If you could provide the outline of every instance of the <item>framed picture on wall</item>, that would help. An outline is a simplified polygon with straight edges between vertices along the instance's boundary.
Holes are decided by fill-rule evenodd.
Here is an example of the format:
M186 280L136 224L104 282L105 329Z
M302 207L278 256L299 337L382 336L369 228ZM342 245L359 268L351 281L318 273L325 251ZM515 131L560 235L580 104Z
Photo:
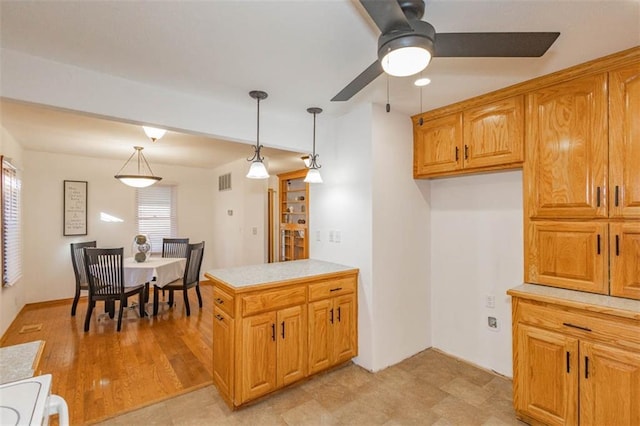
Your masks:
M87 181L82 181L64 180L64 209L63 236L76 236L87 235Z

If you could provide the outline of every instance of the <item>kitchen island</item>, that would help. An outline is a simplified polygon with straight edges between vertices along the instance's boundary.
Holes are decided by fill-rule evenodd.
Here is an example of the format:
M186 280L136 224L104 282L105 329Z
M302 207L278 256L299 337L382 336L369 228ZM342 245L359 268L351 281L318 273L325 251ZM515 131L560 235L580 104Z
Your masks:
M255 265L206 271L205 275L214 285L213 354L213 379L216 387L229 406L234 409L291 384L348 361L358 355L357 336L357 283L358 269L329 262L307 259L294 261Z

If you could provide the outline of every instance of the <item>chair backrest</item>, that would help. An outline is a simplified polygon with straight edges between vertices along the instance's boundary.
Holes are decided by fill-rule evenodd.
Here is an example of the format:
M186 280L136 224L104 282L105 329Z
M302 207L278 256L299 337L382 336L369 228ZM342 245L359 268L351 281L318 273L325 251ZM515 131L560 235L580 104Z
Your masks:
M203 258L204 246L204 241L200 242L202 243L188 244L184 278L184 285L192 284L198 281L200 276L200 271Z
M87 241L89 242L72 243L70 244L71 254L72 263L76 281L76 286L79 286L87 284L87 276L85 267L84 254L84 247L96 247L96 241Z
M187 247L189 243L189 238L163 238L162 251L162 258L187 258Z
M87 273L90 295L118 295L124 292L123 248L85 248L85 266Z

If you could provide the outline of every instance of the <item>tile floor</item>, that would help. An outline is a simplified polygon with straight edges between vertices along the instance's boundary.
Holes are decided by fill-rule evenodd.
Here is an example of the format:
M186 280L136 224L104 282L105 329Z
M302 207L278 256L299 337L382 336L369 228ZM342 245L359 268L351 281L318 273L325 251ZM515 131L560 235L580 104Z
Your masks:
M430 348L396 365L374 374L352 364L325 374L275 394L251 406L232 412L218 395L214 387L210 386L104 421L100 425L326 425L525 425L516 419L512 406L511 384L510 380L460 361Z

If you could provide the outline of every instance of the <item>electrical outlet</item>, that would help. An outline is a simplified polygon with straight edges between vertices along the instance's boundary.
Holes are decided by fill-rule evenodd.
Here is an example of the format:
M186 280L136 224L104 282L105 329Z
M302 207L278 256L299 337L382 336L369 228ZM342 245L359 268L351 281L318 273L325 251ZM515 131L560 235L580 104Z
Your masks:
M257 227L252 227L252 233L253 235L257 235Z
M487 295L486 298L486 307L489 308L495 308L495 296L491 295Z
M334 242L334 231L329 231L329 242Z
M319 242L321 241L321 233L320 231L316 231L316 241Z
M499 326L498 321L496 317L489 316L488 318L487 316L487 324L488 328L492 331L499 331Z
M341 232L337 230L336 232L335 230L334 239L335 243L340 243L341 241Z

